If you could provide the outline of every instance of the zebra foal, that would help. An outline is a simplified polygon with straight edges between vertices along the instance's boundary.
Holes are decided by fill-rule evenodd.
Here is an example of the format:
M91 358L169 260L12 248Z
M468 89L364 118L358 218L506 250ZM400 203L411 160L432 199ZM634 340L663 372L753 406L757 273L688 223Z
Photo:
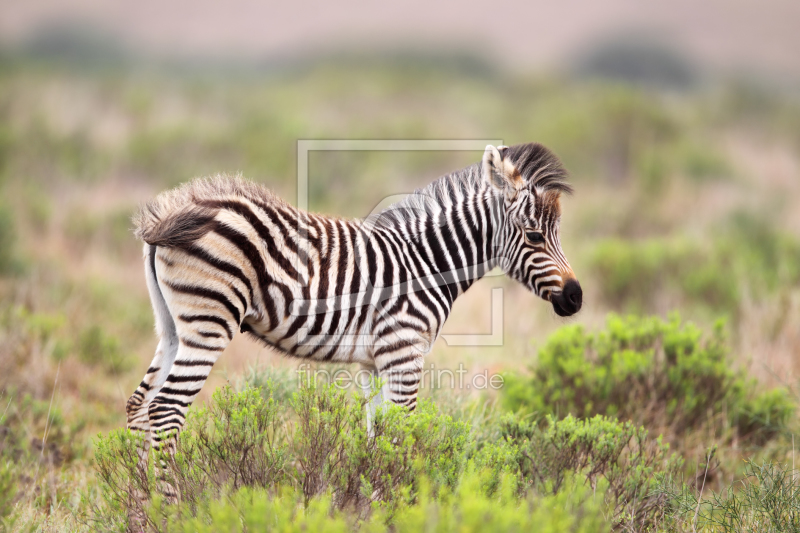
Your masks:
M127 427L147 434L149 447L172 451L188 410L204 384L215 362L239 330L289 356L320 361L356 363L383 379L382 399L415 409L423 359L430 350L458 297L495 265L551 304L558 315L569 316L581 309L582 292L559 241L560 194L572 192L557 156L536 143L507 147L488 146L481 162L443 177L375 215L362 220L346 220L299 211L261 186L238 178L222 177L199 179L162 194L143 207L134 218L136 235L144 241L145 275L155 315L158 346L147 373L127 403Z

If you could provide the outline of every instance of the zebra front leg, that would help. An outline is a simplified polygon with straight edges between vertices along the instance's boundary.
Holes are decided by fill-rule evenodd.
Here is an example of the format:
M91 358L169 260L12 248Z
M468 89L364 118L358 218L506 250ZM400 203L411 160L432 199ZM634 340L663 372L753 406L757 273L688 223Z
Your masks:
M397 405L403 405L410 411L415 411L417 404L417 398L422 376L423 356L420 352L412 346L408 346L403 343L398 343L400 347L395 350L384 349L376 350L375 363L380 377L384 382L382 389L383 401L389 401Z
M368 433L371 437L374 436L373 427L377 410L384 402L383 386L376 391L375 388L380 379L378 370L374 367L362 365L362 369L358 374L360 385L365 396L368 400L366 407L366 416Z

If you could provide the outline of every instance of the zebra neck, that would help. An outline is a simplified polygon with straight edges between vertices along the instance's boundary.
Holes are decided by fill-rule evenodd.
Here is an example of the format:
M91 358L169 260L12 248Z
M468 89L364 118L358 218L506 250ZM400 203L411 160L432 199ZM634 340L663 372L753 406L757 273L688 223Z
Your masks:
M503 219L502 198L497 196L491 188L483 186L472 190L458 191L464 194L447 195L438 197L445 200L434 213L429 213L419 221L407 221L412 228L419 228L413 241L416 245L419 258L426 260L427 266L441 284L446 285L452 299L463 293L497 265L497 244Z

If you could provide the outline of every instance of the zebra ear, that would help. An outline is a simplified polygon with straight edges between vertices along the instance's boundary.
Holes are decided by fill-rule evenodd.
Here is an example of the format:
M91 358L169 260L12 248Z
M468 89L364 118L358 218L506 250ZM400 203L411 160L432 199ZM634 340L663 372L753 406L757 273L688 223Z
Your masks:
M495 187L505 192L509 200L514 198L523 185L523 181L519 173L511 162L504 157L508 148L504 146L496 147L489 145L486 147L482 162L482 166L484 177Z

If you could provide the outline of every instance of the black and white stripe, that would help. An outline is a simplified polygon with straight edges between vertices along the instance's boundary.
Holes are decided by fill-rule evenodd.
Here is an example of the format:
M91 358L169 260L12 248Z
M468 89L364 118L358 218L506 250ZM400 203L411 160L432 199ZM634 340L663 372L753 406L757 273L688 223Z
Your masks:
M380 213L364 220L345 220L301 212L258 185L236 178L220 177L198 180L159 196L136 216L137 235L145 241L145 269L160 342L147 374L128 402L128 428L150 432L151 445L158 448L175 440L161 438L167 430L181 431L187 412L216 361L237 331L242 331L287 355L312 360L360 363L384 379L383 399L415 409L424 355L431 349L458 296L496 265L542 297L554 303L573 274L560 247L558 235L559 194L570 190L558 159L538 144L487 149L482 162L441 178ZM542 242L530 241L531 231L542 235Z

